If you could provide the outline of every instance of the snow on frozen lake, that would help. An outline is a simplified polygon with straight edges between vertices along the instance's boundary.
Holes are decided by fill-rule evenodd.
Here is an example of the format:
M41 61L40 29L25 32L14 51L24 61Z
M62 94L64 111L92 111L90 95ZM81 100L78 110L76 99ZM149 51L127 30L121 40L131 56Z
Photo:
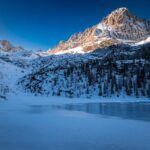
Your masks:
M0 150L149 150L150 148L150 103L148 102L106 102L102 102L87 100L82 101L66 99L66 100L59 98L54 98L54 100L46 98L27 97L23 100L18 97L18 98L6 101L0 101Z

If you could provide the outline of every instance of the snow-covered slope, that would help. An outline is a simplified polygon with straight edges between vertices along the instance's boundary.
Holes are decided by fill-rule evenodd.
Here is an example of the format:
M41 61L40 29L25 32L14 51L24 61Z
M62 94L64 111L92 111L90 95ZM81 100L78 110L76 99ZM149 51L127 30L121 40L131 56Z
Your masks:
M33 69L32 65L35 59L37 59L43 56L46 56L44 52L34 52L22 49L17 49L10 44L11 43L5 40L1 40L0 43L1 44L2 42L3 48L0 49L0 98L4 98L6 97L8 93L18 93L19 91L18 86L17 84L19 79L27 74L29 74L32 70Z
M23 77L19 82L20 87L27 92L30 92L34 94L39 94L51 96L56 96L79 97L103 97L124 96L145 97L150 98L150 50L149 52L150 45L134 46L124 45L120 44L122 45L118 45L107 47L109 48L98 49L91 53L79 54L69 54L55 55L51 55L47 57L35 60L36 67L32 73L28 75Z
M141 41L136 43L135 45L138 45L136 46L140 45L150 43L150 36L144 40Z
M6 97L8 93L17 93L18 89L17 88L17 80L25 75L28 71L24 69L10 63L2 60L1 58L0 61L0 80L1 78L0 83L0 97Z

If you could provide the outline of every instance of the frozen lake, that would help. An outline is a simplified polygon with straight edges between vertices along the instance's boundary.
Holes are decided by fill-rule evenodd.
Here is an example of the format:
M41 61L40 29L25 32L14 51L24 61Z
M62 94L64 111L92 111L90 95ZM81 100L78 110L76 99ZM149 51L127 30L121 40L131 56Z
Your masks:
M143 102L143 103L102 103L92 103L60 104L62 105L54 104L45 104L27 103L11 105L7 106L7 102L0 102L0 150L149 150L150 148L150 103Z

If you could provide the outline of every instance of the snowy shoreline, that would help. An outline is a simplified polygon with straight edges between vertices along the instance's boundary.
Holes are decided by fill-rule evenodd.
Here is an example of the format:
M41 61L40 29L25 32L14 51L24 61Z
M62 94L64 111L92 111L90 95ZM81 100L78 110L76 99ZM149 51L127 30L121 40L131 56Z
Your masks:
M111 103L126 103L145 102L150 102L150 100L147 98L139 98L123 96L121 97L102 97L84 98L70 98L64 97L52 96L48 97L46 96L36 96L23 94L17 95L9 94L11 95L8 95L6 102L13 103L28 103L39 104L43 105L47 104L51 105L56 104L62 104L79 103Z

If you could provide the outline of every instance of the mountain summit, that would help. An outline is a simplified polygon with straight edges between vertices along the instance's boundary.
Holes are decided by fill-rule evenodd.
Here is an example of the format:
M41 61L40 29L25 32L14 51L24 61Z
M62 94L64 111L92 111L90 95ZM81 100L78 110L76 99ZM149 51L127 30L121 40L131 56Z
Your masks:
M143 19L141 19L135 16L126 8L120 8L114 11L103 20L101 24L106 27L107 30L109 30L110 37L115 38L129 40L133 42L139 41L144 39L148 37L150 34L150 22Z
M127 8L123 7L118 9L117 9L112 12L99 23L96 25L92 27L85 30L85 31L81 33L77 33L70 37L68 41L64 42L60 42L57 46L52 49L49 50L49 53L52 54L74 53L81 53L90 52L95 50L99 48L103 48L116 44L124 43L125 44L135 44L147 39L150 35L150 21L145 20L138 17L132 14Z

